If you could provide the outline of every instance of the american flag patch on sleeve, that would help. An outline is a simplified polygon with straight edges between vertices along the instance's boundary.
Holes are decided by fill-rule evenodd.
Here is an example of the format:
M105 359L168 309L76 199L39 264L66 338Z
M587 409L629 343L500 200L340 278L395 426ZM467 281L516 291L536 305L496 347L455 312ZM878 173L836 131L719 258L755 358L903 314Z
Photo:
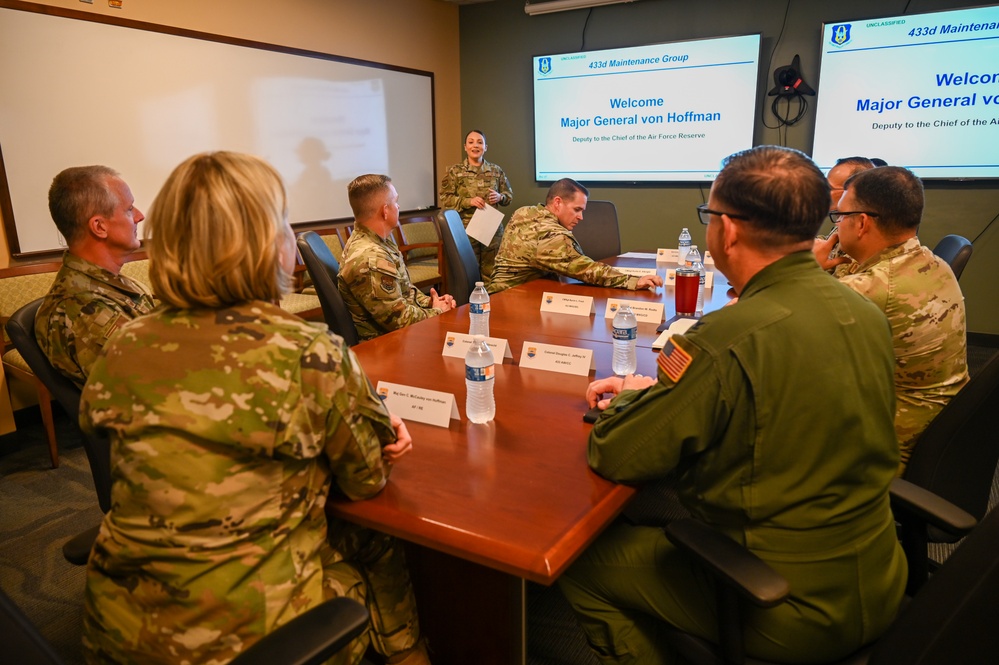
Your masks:
M692 361L691 355L682 348L676 345L672 339L669 339L659 355L657 361L658 366L667 377L675 383L678 382Z

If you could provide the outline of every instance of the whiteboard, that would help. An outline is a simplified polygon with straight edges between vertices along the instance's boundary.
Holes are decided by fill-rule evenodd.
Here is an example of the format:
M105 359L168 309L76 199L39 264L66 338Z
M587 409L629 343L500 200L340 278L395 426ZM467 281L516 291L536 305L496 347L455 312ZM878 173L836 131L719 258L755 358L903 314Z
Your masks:
M285 180L292 224L350 218L345 184L363 173L386 173L393 178L403 211L433 207L436 203L432 73L390 68L377 64L196 33L168 34L159 30L177 30L78 12L57 16L0 7L0 177L0 203L12 255L49 251L65 246L48 212L47 193L53 177L68 166L103 164L119 171L131 188L138 208L145 212L171 170L190 155L209 150L231 150L259 155L274 165Z

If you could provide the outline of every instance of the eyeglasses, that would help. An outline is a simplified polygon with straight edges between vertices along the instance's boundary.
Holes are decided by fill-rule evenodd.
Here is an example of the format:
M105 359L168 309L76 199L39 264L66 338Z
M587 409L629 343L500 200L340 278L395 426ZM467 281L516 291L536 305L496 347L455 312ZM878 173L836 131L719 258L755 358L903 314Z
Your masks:
M698 217L701 224L706 225L710 224L710 215L726 215L731 218L740 219L744 220L749 219L747 216L708 209L707 204L702 204L697 206Z
M829 214L829 218L833 224L839 224L843 218L853 215L865 214L871 217L879 217L878 213L866 211L831 211Z

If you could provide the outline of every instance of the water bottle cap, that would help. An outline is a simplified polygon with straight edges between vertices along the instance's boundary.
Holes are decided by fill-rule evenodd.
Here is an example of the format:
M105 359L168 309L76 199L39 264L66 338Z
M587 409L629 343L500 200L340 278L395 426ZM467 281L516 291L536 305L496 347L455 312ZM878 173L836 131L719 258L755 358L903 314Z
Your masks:
M484 286L484 282L480 281L475 282L475 287Z

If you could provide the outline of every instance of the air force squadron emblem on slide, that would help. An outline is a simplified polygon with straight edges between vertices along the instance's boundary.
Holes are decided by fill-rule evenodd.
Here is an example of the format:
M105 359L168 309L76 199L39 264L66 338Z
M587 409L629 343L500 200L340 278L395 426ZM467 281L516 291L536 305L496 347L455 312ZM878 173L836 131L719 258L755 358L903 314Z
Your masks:
M851 24L839 24L832 27L831 43L833 46L840 47L844 46L851 41Z
M539 64L538 68L540 74L545 75L549 74L551 71L551 57L543 57L539 59Z

